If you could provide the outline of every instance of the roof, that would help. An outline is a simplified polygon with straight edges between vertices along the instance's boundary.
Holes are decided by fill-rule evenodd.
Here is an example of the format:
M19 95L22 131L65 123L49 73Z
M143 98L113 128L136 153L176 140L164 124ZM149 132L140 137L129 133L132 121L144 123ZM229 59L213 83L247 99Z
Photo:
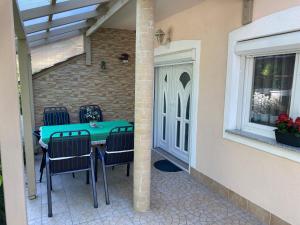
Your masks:
M58 41L59 40L69 38L83 34L91 35L95 31L104 23L107 17L112 15L122 7L130 0L16 0L18 4L20 18L23 24L23 28L30 48Z

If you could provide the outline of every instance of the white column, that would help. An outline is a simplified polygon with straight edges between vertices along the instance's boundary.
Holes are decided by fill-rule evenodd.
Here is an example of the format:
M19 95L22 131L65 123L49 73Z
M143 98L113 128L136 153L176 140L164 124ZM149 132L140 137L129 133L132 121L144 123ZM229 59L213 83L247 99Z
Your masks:
M136 50L135 93L135 144L134 171L134 207L137 211L144 212L150 209L150 197L151 175L151 160L152 138L152 123L153 101L154 66L154 0L137 0L136 36Z
M23 159L23 155L20 132L20 123L19 100L17 86L16 63L15 35L14 30L12 0L0 0L0 47L1 51L0 58L0 138L0 145L2 169L4 181L4 192L6 213L7 225L26 225L27 223L25 200L24 172Z
M29 50L25 39L19 39L18 42L18 55L19 67L21 90L21 95L22 109L24 133L25 157L26 161L26 169L28 181L28 197L33 200L36 196L36 180L35 176L34 153L34 145L32 131L33 133L33 125L34 123L33 118L32 84L32 79L31 62Z

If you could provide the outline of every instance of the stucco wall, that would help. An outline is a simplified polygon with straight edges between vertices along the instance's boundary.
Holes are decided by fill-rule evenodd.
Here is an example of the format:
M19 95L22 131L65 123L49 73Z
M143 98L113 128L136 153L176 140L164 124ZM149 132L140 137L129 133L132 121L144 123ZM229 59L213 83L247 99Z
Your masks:
M254 20L258 19L262 17L273 13L279 11L290 8L291 7L300 5L300 0L256 0L254 1L253 16Z
M101 29L91 37L92 57L92 66L86 66L85 61L85 55L78 56L74 58L36 74L33 77L34 100L36 124L38 128L42 123L42 116L44 107L51 106L66 106L70 112L71 118L71 122L78 122L78 110L81 105L92 104L99 104L103 111L104 120L119 119L125 119L133 122L134 114L134 87L135 53L135 32L133 31L110 29ZM128 53L130 56L128 64L124 64L117 58L123 53ZM106 61L107 70L101 70L101 61Z
M202 44L200 68L199 95L198 123L197 160L196 170L208 176L253 202L285 220L293 224L300 224L299 204L300 200L300 165L289 160L274 156L234 142L224 140L222 135L225 92L225 84L227 65L227 51L228 33L233 30L241 26L242 10L242 0L209 0L201 3L197 6L172 16L156 24L156 28L161 28L166 31L171 27L173 32L172 40L201 40ZM265 9L258 9L265 6L260 1L266 2L266 0L256 0L255 10L257 15Z

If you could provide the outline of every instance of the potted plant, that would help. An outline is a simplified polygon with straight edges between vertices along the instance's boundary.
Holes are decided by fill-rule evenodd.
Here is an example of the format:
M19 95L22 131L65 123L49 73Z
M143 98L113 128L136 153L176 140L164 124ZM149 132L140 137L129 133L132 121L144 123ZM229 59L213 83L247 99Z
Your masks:
M97 128L97 123L95 123L99 120L100 116L99 112L90 107L89 106L86 110L85 119L86 117L87 121L89 121L91 127L95 128L96 126Z
M284 113L283 113L278 116L278 120L276 122L277 129L275 131L276 140L277 142L296 147L300 147L300 117L296 118L295 123L292 118L290 118L288 114Z

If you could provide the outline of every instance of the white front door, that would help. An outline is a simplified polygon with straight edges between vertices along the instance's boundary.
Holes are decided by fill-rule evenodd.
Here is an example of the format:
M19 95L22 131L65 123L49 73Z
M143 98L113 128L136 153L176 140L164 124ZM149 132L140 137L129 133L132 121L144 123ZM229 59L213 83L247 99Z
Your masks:
M181 64L183 65L165 66L156 68L156 117L155 132L156 138L155 147L159 147L167 151L183 161L188 162L189 158L190 140L190 119L192 80L192 64Z

